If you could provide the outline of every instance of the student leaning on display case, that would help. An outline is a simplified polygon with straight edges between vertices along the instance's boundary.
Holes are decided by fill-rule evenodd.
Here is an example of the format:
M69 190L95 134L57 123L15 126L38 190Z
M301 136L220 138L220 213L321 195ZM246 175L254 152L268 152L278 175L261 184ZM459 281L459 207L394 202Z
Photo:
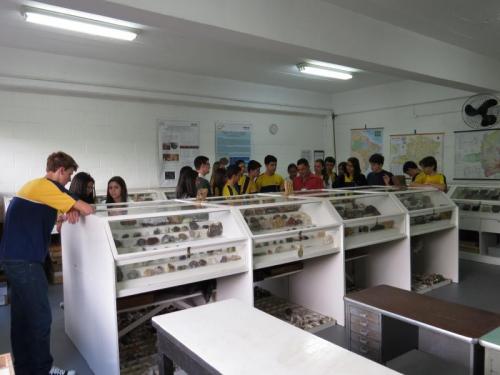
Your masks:
M93 207L72 195L64 186L70 181L73 173L77 170L78 166L72 157L61 151L50 155L47 160L45 176L28 182L20 189L10 203L5 218L3 237L0 246L0 259L11 287L11 343L16 374L74 374L74 371L66 371L53 366L53 359L50 352L51 309L48 297L48 285L43 266L44 261L48 253L48 245L58 212L66 213L64 219L72 224L76 223L81 215L90 215L93 211Z

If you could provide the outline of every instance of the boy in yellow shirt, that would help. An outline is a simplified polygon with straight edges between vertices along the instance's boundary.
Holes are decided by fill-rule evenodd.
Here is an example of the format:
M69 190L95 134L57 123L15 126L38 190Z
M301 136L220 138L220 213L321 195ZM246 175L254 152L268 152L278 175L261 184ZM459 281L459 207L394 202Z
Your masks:
M235 196L239 195L239 189L237 184L241 174L241 170L238 166L234 165L230 165L226 171L227 181L223 188L222 195L225 197Z
M415 178L414 182L409 185L412 187L427 187L431 186L445 192L447 191L446 177L442 174L437 172L437 162L435 158L431 156L429 156L422 159L419 164L422 169L422 173L418 174Z
M254 160L250 160L247 167L248 174L241 176L238 182L239 187L240 191L240 194L252 194L257 192L257 186L255 180L259 176L261 164Z
M278 192L284 190L284 181L283 177L276 173L275 173L277 165L277 158L272 155L267 155L264 160L266 171L257 178L256 182L257 188L259 192Z

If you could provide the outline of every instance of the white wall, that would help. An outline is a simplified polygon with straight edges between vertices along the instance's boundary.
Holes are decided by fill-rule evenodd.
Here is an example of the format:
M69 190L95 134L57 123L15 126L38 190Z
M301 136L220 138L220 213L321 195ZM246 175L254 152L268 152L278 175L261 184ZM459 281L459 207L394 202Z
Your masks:
M278 169L284 173L287 163L298 160L302 149L324 149L330 153L332 149L332 131L324 117L274 113L259 111L232 110L115 100L7 91L0 91L0 159L3 163L0 178L0 192L13 192L29 179L43 175L47 155L54 150L63 150L74 156L83 171L89 171L96 179L96 189L105 189L107 180L114 175L122 175L130 187L153 187L159 185L158 172L157 119L201 121L201 153L214 158L214 130L216 121L238 121L249 122L254 125L254 158L261 161L268 152L278 156ZM271 123L279 124L280 130L276 136L269 135L268 128Z
M345 160L350 156L351 148L351 128L375 127L384 127L384 142L383 153L386 158L385 168L389 169L390 143L390 134L406 134L411 133L415 130L419 133L428 133L441 132L445 133L444 142L444 165L438 166L444 173L449 181L453 181L454 169L454 131L463 130L472 130L463 123L461 116L461 107L467 97L474 93L448 89L443 87L408 81L404 81L336 95L332 96L334 112L339 116L335 119L335 139L338 161Z

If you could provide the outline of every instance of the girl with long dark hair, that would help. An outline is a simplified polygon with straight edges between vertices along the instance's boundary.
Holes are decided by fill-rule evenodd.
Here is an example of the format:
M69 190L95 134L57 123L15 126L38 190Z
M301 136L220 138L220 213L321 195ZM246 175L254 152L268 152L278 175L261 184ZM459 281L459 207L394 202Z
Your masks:
M123 178L119 176L113 176L108 182L107 186L107 190L106 203L122 203L127 202L128 198L127 187L125 182Z
M89 204L94 204L96 199L95 186L95 181L89 173L83 172L78 172L72 179L69 189L69 191L77 196L81 200Z
M340 188L345 187L367 186L367 181L365 176L361 172L360 164L358 159L354 157L350 157L347 161L345 173L343 175L339 175L337 179L336 186Z
M179 199L191 198L195 198L197 191L196 184L196 180L199 174L189 166L185 166L180 169L178 183L176 189L176 197Z

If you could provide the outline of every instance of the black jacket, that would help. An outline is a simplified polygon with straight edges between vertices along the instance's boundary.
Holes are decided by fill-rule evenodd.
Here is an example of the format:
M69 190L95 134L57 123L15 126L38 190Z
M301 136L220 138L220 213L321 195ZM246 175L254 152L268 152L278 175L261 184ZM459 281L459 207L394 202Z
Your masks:
M363 174L358 175L354 177L352 182L345 182L345 175L339 175L336 180L335 185L336 188L363 186L369 185L368 184L366 178Z

